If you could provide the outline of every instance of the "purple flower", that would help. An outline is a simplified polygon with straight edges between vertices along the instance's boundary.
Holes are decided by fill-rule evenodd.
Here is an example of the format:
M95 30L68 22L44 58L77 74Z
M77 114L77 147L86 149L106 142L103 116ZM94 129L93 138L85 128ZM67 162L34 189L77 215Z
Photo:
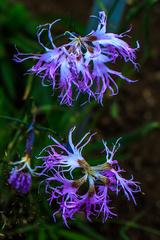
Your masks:
M13 168L12 168L8 181L8 182L12 187L13 188L18 191L24 194L28 192L29 192L31 186L32 180L32 175L34 175L34 168L33 170L30 166L30 157L28 154L24 154L26 155L22 158L22 160L14 162L13 165L17 166Z
M82 153L83 148L89 143L93 135L88 132L77 144L73 145L72 135L75 127L70 130L68 140L68 148L67 146L58 142L55 138L51 137L54 143L54 144L47 147L41 152L45 156L41 156L43 163L39 168L41 169L40 176L44 176L45 188L46 192L49 196L49 202L53 209L54 220L57 214L61 215L66 225L68 226L67 220L72 219L73 221L75 215L79 213L85 213L86 218L91 221L93 217L97 217L101 216L103 222L116 215L111 209L110 205L111 201L111 192L118 194L122 191L128 200L132 199L136 205L134 194L141 191L139 183L134 181L133 177L128 180L122 176L124 171L120 167L117 160L115 158L115 154L120 145L119 140L113 146L111 150L103 140L103 144L105 148L106 156L104 163L94 166L89 164L83 156ZM79 174L77 178L76 171L78 168Z
M45 52L41 54L23 54L19 52L13 57L16 62L22 62L28 59L35 59L36 63L29 71L29 73L34 73L41 77L43 86L50 85L55 92L55 89L59 89L59 93L60 103L63 104L72 105L73 101L77 99L80 93L88 94L88 101L93 98L98 102L102 104L104 94L108 91L110 95L114 95L118 93L118 87L114 78L118 77L130 83L134 82L121 74L123 73L110 69L107 65L109 63L115 63L118 57L124 60L124 61L133 63L134 66L137 70L137 64L135 61L136 58L135 53L139 46L138 41L136 48L131 48L123 39L130 30L122 34L106 33L106 17L104 12L99 12L98 22L99 21L97 29L92 31L87 36L81 36L77 34L66 31L63 35L69 36L67 43L57 47L53 42L53 39L51 33L51 28L58 20L52 23L39 26L37 34L39 44L42 46ZM48 31L48 36L51 47L49 48L44 45L41 41L41 35L44 31Z
M28 193L30 189L32 180L31 178L31 174L28 172L20 171L16 168L13 168L11 172L10 177L9 176L8 182L12 187L13 188L20 192L24 194Z
M50 137L52 141L53 139L54 144L52 145L48 148L48 147L42 150L42 152L47 151L47 155L39 158L43 158L44 162L43 163L43 172L54 169L56 169L56 167L60 167L64 169L69 172L71 177L72 177L72 171L75 169L80 167L79 162L79 161L83 161L84 159L82 155L82 151L84 147L88 144L94 134L92 134L91 136L89 132L83 137L79 143L74 146L72 139L72 134L75 129L75 127L70 130L68 138L68 147L58 142L56 139L51 136ZM86 143L85 140L89 134L90 135L88 139L87 139Z

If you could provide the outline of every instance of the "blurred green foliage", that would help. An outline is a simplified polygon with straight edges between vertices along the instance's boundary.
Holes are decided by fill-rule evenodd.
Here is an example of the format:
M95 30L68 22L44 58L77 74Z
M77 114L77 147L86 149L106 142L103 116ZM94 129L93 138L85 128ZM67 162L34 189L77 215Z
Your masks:
M86 223L83 216L76 219L70 226L75 230L66 229L59 218L57 223L53 223L51 216L52 214L47 202L46 198L43 194L43 190L44 186L40 187L38 195L37 190L39 183L39 179L35 178L33 184L32 190L30 194L24 197L11 190L7 183L8 173L11 168L11 162L16 159L22 157L24 150L27 127L30 123L33 107L33 102L36 106L37 121L36 124L36 138L33 150L33 166L37 164L38 160L36 159L41 149L49 143L47 135L52 134L58 138L62 138L65 142L68 130L75 124L77 127L77 139L89 129L93 130L95 126L95 122L90 122L91 115L100 116L93 111L98 105L93 102L80 108L78 103L72 108L62 106L60 107L57 100L57 96L51 96L51 90L47 88L42 88L38 78L22 74L28 69L30 63L24 63L23 66L14 63L12 59L15 51L14 45L22 52L37 52L41 50L38 45L35 35L36 26L40 23L32 17L22 3L14 3L8 0L0 0L0 25L1 29L0 58L1 75L0 84L0 121L1 125L0 138L0 156L1 160L0 165L0 184L1 188L0 197L0 222L1 226L0 231L0 238L5 239L25 239L30 240L34 239L45 240L51 239L56 240L62 239L75 240L79 239L84 240L88 240L92 239L101 240L112 239L108 236L102 236L97 229ZM140 14L143 9L144 12L139 31L143 30L145 42L144 51L144 60L149 56L149 24L151 16L151 8L158 2L155 0L149 0L145 1L133 1L126 14L123 27L128 26L130 22ZM160 128L160 123L156 122L150 122L128 134L123 137L125 145L131 142L146 136L152 131ZM136 228L140 228L144 231L148 231L153 234L160 235L159 231L142 226L137 224L137 219L133 219L131 223L114 222L123 226L120 229L120 237L125 240L129 238L126 233L129 227ZM110 107L110 115L113 119L117 119L119 115L119 106L115 100ZM89 152L93 153L102 148L101 142L88 146L85 153ZM82 34L86 27L74 20L73 28L79 29ZM64 17L62 23L66 28L66 22L71 20ZM103 159L95 157L92 162L97 163ZM109 144L119 136L113 136L113 138L108 140ZM120 153L121 158L123 153Z

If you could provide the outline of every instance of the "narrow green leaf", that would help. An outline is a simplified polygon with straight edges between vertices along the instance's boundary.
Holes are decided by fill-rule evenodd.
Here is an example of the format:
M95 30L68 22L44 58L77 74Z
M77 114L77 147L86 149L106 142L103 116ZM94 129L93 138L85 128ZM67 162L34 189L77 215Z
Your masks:
M61 230L60 229L59 234L60 236L65 237L66 240L78 240L76 239L85 240L89 240L91 239L79 233L73 231Z
M85 235L86 235L92 239L101 240L108 240L106 239L108 238L104 237L97 232L96 232L94 228L89 226L88 224L85 224L79 221L76 225L81 231L85 233Z
M117 118L119 114L119 110L118 105L115 101L113 104L111 104L110 110L112 118L117 119Z
M41 228L39 229L38 236L38 240L46 240L47 238L45 230L41 225Z

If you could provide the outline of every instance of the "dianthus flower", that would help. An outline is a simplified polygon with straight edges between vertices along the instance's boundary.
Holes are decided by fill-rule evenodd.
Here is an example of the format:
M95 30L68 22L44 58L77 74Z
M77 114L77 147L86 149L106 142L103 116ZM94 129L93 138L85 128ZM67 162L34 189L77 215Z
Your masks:
M51 28L58 20L57 20L52 23L39 26L37 34L39 44L42 46L45 52L41 54L25 54L18 52L14 57L15 62L22 62L28 59L35 59L36 63L29 71L29 73L34 73L41 77L43 85L51 85L53 91L58 88L60 93L59 95L61 105L62 104L72 105L73 101L77 99L80 93L88 94L88 102L92 97L98 102L102 104L104 94L107 90L111 96L118 93L118 86L114 78L115 77L119 77L129 83L134 82L121 74L123 73L111 69L108 65L110 63L114 63L118 57L122 59L126 62L132 62L135 68L137 67L135 52L139 46L137 41L137 48L131 48L123 39L129 31L120 34L106 33L106 16L103 11L99 13L97 29L92 31L86 36L81 36L78 34L67 31L63 34L68 37L69 41L65 44L58 46L55 45L51 33ZM41 35L45 30L48 31L48 36L51 47L46 47L41 40Z
M32 169L30 164L31 158L31 153L34 140L34 129L32 123L28 130L28 134L27 136L25 152L24 157L19 161L14 162L13 165L16 167L13 167L10 173L10 175L8 179L8 182L14 189L23 194L25 194L29 192L32 182L32 175L34 175L34 169Z
M17 165L13 168L12 168L8 181L8 182L12 187L13 188L19 192L23 194L28 193L30 189L32 182L32 176L34 172L34 171L30 166L30 159L29 155L26 154L22 159L22 160L15 162L12 164Z
M49 202L52 206L54 210L53 215L54 219L57 214L61 215L65 224L67 225L67 219L74 219L75 214L84 212L88 220L91 221L93 217L101 216L104 223L109 218L116 215L110 206L111 199L110 198L111 192L118 194L122 191L127 199L132 200L136 204L134 193L141 191L140 188L139 183L133 180L133 176L129 179L125 179L121 174L125 171L120 168L117 160L115 158L115 154L120 145L119 141L118 139L111 149L108 148L107 143L103 141L104 148L106 153L105 161L102 164L95 166L90 165L83 156L82 153L83 148L89 143L93 135L89 132L75 145L73 144L72 137L73 132L75 127L70 130L67 145L62 144L52 137L54 144L45 148L41 153L45 152L47 154L39 157L43 160L43 164L39 167L41 170L39 174L40 176L44 176L45 188L46 192L49 196ZM78 177L74 171L78 169L80 170Z
M31 180L32 182L31 175L29 172L19 171L16 167L12 169L10 176L8 180L8 182L12 187L13 188L19 192L24 194L29 192L31 185Z

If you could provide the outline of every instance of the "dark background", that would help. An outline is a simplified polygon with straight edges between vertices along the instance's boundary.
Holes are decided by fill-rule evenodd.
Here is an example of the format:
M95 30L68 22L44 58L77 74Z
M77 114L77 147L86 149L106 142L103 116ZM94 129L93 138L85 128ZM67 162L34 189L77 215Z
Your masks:
M160 236L159 226L160 218L160 207L159 180L160 170L159 166L160 150L160 113L159 109L160 97L159 91L160 87L160 70L159 65L160 53L159 49L160 37L159 27L160 21L160 2L155 0L138 1L134 0L127 1L121 21L116 31L121 32L128 29L132 24L131 39L127 39L134 48L135 41L139 40L141 48L138 52L137 57L140 67L139 72L135 72L131 66L127 66L120 63L115 68L121 69L126 76L140 81L130 85L119 80L120 90L119 94L114 97L105 96L103 107L93 102L80 108L77 102L73 108L59 106L56 95L51 97L51 89L43 88L38 78L33 78L23 74L32 65L29 61L20 65L13 62L13 55L15 51L14 45L23 52L34 52L41 51L38 45L36 37L36 26L45 23L50 22L57 18L62 18L62 23L56 26L54 34L59 34L64 30L76 31L84 34L89 23L89 16L93 10L93 5L97 8L97 12L101 9L108 11L109 21L115 9L107 9L106 1L99 1L95 2L90 0L73 1L69 0L47 0L43 1L35 0L12 1L6 0L0 0L0 22L1 32L0 55L1 74L0 81L0 127L0 150L1 154L0 175L0 239L25 239L29 240L36 239L45 240L51 239L112 240L116 239L133 240L158 240ZM32 191L24 197L18 194L7 185L8 174L11 168L10 163L23 155L26 132L25 127L12 118L20 119L29 123L31 114L33 100L38 110L37 124L45 129L36 132L36 138L33 150L33 165L37 164L36 156L45 145L50 143L47 136L50 131L45 128L53 129L65 139L68 131L73 125L77 125L77 132L75 140L89 129L98 132L96 139L99 143L101 138L110 140L117 137L123 136L121 151L117 157L124 169L127 169L128 175L133 174L136 180L141 181L142 193L136 196L138 205L136 207L121 196L119 200L115 198L112 204L115 206L118 217L101 224L100 219L96 220L91 223L86 222L82 215L70 224L70 229L66 229L59 216L56 224L52 220L52 214L42 190L37 194L39 180L34 178ZM97 153L101 146L93 141L92 146L88 151L88 158L92 159L92 155L98 161ZM110 21L110 27L115 27ZM120 14L117 9L115 14Z

